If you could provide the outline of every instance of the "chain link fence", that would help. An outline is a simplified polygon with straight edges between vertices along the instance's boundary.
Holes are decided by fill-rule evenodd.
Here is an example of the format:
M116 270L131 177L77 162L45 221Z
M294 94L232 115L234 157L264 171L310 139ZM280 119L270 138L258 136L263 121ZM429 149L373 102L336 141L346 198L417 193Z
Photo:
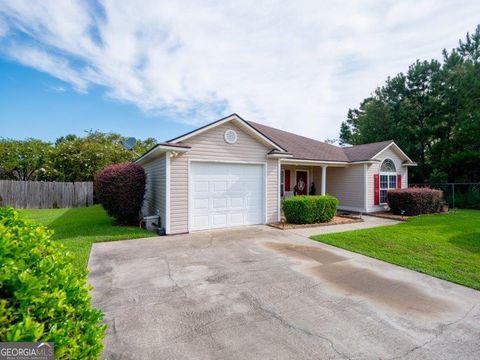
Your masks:
M428 187L442 190L444 194L444 200L449 203L449 207L454 208L480 209L480 183L410 183L408 187Z

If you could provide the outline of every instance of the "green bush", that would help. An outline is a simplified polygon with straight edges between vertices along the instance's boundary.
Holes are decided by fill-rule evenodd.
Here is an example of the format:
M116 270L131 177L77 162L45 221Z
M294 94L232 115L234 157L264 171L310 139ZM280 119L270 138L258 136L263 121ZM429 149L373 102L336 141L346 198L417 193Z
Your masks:
M388 205L393 213L399 215L415 216L415 215L435 213L440 211L443 198L443 192L440 190L422 187L414 188L408 188L391 190L387 192Z
M101 322L103 316L100 311L91 307L89 289L86 280L87 271L73 266L71 256L63 251L61 246L50 239L52 232L44 227L25 220L13 208L0 208L0 341L16 342L21 341L54 342L56 359L90 359L99 357L103 348L103 342L105 327Z
M283 209L287 222L297 224L307 224L327 222L333 218L335 214L339 203L337 198L328 195L324 196L308 196L296 196L285 199L283 203Z

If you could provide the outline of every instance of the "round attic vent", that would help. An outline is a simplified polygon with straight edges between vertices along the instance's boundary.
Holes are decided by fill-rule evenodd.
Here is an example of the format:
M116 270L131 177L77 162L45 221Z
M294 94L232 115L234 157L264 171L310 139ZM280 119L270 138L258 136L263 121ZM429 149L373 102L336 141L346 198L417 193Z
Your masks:
M234 144L237 140L238 137L236 132L234 130L230 129L228 130L226 130L224 134L224 139L226 142L230 144Z

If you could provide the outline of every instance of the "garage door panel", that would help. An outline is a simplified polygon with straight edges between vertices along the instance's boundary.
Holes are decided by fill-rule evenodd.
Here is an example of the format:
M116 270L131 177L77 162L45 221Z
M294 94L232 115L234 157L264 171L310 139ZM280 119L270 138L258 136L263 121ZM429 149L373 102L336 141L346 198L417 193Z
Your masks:
M196 198L198 199L194 199L193 204L194 202L194 209L199 210L205 210L209 208L209 199L207 198L202 199L200 198Z
M219 209L227 209L227 205L228 199L226 198L216 198L212 199L212 208L216 210Z
M262 223L264 211L263 207L264 199L264 173L262 165L214 163L192 162L190 171L191 193L190 205L191 230L195 230Z

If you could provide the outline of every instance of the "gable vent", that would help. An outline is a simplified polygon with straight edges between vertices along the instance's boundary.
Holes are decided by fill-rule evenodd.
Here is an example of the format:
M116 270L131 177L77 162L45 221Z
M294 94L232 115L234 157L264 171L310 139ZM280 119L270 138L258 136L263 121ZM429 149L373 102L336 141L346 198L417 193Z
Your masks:
M224 139L227 143L232 144L236 143L236 142L238 138L237 134L234 130L230 129L228 130L226 130L224 134Z

